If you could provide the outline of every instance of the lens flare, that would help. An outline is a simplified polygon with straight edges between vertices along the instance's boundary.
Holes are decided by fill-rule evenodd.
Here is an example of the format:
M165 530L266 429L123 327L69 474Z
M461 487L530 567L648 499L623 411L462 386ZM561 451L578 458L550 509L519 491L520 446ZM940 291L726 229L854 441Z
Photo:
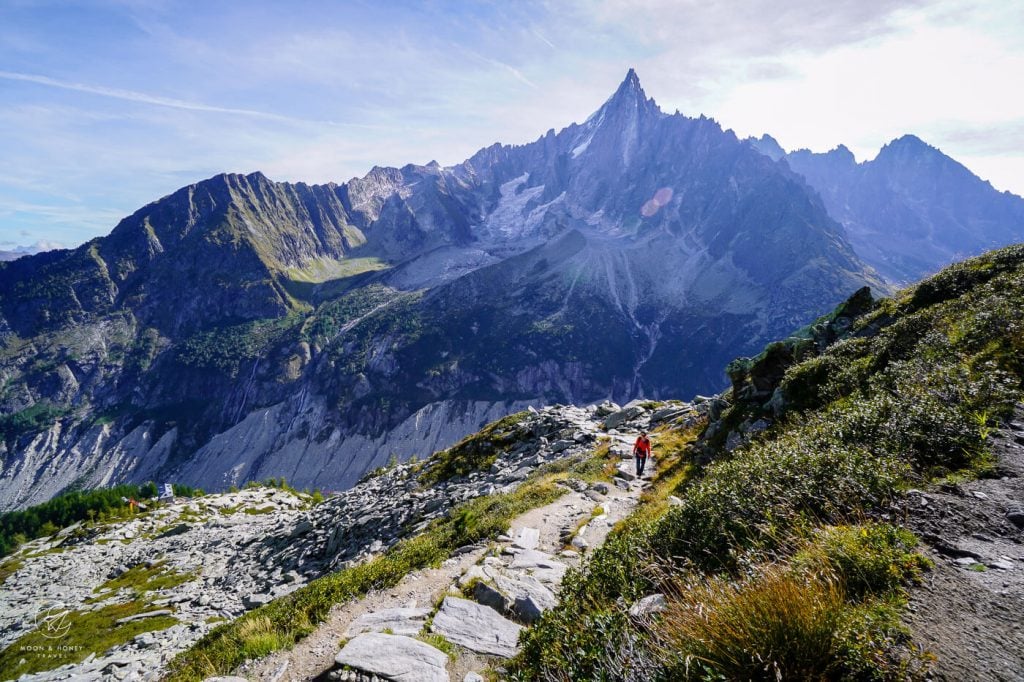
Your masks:
M657 190L654 194L652 198L645 202L641 208L640 212L643 217L648 218L654 215L672 199L674 193L672 189L668 187L664 187Z

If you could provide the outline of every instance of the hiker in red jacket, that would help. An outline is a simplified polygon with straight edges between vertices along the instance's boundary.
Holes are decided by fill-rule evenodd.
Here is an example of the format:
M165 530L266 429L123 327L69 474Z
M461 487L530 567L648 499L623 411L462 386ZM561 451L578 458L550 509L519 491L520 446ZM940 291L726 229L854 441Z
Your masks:
M647 435L647 431L641 431L640 436L636 439L633 450L633 453L636 459L636 473L637 477L642 476L648 457L650 457L652 448L651 442Z

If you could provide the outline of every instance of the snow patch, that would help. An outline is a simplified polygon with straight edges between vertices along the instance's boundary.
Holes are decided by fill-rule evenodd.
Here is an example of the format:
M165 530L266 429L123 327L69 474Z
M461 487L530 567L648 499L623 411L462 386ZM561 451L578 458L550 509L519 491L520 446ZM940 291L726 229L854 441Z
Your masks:
M580 154L584 153L589 146L597 130L604 121L605 113L605 107L602 108L590 116L581 127L584 132L585 139L579 142L573 149L571 153L572 158L577 158Z
M544 189L544 185L520 189L527 182L528 174L525 173L517 178L502 184L500 188L501 197L494 209L487 217L481 226L483 234L495 239L510 240L528 235L531 227L529 217L524 215L530 201L540 196Z

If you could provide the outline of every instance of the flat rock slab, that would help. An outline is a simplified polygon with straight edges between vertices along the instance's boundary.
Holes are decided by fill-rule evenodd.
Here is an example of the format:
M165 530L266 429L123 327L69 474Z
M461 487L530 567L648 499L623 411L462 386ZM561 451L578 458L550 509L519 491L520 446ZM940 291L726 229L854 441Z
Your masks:
M645 409L637 405L633 405L625 408L611 414L606 417L603 423L606 429L611 429L616 428L625 423L645 413Z
M446 597L440 609L434 617L431 626L432 631L442 635L451 642L476 652L510 658L518 651L518 635L524 628L500 615L493 609L469 600L453 597Z
M443 652L421 641L404 636L376 633L366 633L351 639L334 658L338 666L347 666L395 682L450 682L446 669L448 658Z
M565 565L556 560L549 554L536 550L524 550L516 554L511 564L511 568L516 569L551 568Z
M567 569L566 564L558 561L546 553L535 550L524 550L516 554L510 565L510 568L525 571L542 582L554 585L560 584Z
M421 608L391 608L361 615L352 622L346 632L346 637L351 638L364 633L390 630L391 634L413 636L421 631L432 610L427 607Z
M628 611L629 615L639 619L649 618L664 611L667 607L667 601L665 596L659 592L642 598L633 604Z
M539 543L540 535L539 529L526 527L519 530L516 536L515 543L518 547L531 550L536 549Z

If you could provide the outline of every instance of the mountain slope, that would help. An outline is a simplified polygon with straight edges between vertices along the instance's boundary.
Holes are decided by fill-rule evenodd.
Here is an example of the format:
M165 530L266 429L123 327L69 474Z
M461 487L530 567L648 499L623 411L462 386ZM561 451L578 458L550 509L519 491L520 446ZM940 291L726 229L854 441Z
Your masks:
M66 486L166 476L214 489L282 474L300 486L346 487L393 455L402 458L443 447L501 414L531 404L706 392L721 385L721 364L803 324L865 284L880 284L800 177L766 158L711 120L661 113L633 71L591 118L522 146L492 145L451 169L432 164L378 169L340 186L273 183L260 174L222 176L192 185L141 209L105 236L75 250L48 253L0 265L0 315L3 435L0 506L16 506L54 494ZM55 476L38 475L59 462Z
M787 164L820 193L831 215L843 224L856 253L890 281L901 283L913 282L957 260L991 249L1024 240L1024 199L1007 192L999 192L956 161L912 135L906 135L885 145L875 159L858 164L850 151L842 145L824 155L801 150L785 154L775 141L766 135L753 144L772 159L784 155Z
M934 679L1016 679L1022 666L1022 636L1015 616L1024 600L1020 563L1024 546L1024 515L1018 510L1024 469L1024 246L1017 245L960 263L889 299L875 300L864 290L803 331L729 365L732 388L710 401L707 425L676 466L661 473L643 508L591 557L586 569L563 584L559 603L523 639L523 651L508 667L511 679L764 679L922 679L934 661Z

